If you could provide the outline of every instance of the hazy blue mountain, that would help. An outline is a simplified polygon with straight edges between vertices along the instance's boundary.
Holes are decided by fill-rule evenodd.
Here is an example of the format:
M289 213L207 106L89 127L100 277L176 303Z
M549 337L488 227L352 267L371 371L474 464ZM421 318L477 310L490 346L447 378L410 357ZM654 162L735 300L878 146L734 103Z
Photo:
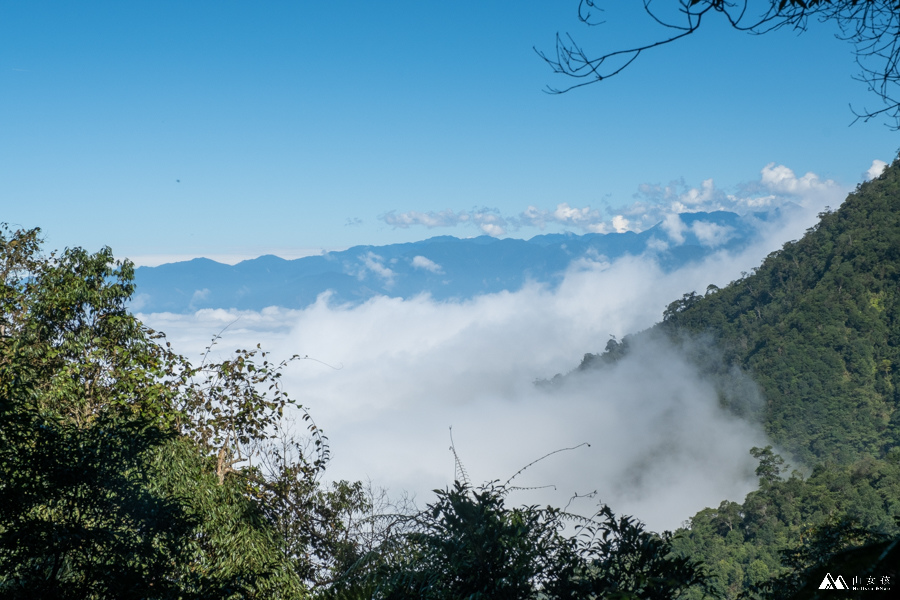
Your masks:
M738 250L753 240L764 214L745 217L727 212L680 214L680 222L659 225L640 233L576 234L569 233L540 235L527 240L484 236L464 239L443 235L417 242L379 246L358 246L345 250L291 260L269 255L228 266L205 258L136 269L137 293L133 309L143 312L190 312L203 308L230 308L259 310L268 306L302 308L312 304L321 293L332 290L332 302L356 304L378 295L407 298L426 292L436 299L467 299L480 294L518 290L529 280L556 287L572 262L579 259L612 260L627 255L654 254L664 269L671 270L721 249Z

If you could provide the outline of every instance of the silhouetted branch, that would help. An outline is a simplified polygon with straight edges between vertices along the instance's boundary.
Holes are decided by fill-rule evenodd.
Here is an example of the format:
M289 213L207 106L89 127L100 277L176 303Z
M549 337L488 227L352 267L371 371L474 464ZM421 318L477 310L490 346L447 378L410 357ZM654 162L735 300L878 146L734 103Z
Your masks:
M584 446L590 447L590 443L584 442L573 447L563 448L552 451L527 464L515 473L504 483L502 487L506 488L510 482L523 472L535 464L553 455L561 452L574 450Z
M559 94L607 79L620 73L644 52L670 44L697 32L708 13L720 14L734 30L758 35L787 27L800 32L807 30L810 20L836 23L840 30L838 38L852 43L860 73L855 78L863 83L886 104L880 109L851 110L858 120L867 121L885 114L894 120L893 129L900 129L900 66L900 2L892 0L676 0L664 3L643 0L643 10L653 22L673 33L647 43L613 51L593 57L568 34L556 36L555 57L535 48L535 52L556 72L578 81L569 86L560 88L547 86L545 92ZM594 11L603 12L599 5L601 0L579 0L577 15L580 22L593 27L607 22L593 20Z

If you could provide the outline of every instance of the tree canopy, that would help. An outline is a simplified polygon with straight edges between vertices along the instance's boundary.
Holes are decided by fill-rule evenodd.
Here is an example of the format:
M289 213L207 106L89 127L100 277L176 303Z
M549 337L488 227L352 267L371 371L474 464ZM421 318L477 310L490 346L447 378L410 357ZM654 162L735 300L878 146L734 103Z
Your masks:
M358 485L342 482L329 487L319 483L328 456L327 442L309 418L282 390L278 380L284 363L270 364L262 350L239 351L233 359L194 366L171 350L162 335L143 326L125 306L133 291L133 265L115 261L108 247L93 255L79 248L43 255L38 230L0 230L0 598L257 598L302 597L324 581L341 552L346 512L363 506ZM280 436L282 414L292 406L308 424L308 444Z

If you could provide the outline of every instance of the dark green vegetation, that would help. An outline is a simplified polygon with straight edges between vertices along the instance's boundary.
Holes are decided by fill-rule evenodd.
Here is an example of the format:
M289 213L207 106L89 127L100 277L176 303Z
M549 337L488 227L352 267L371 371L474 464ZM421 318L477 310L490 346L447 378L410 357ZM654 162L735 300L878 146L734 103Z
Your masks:
M360 486L341 483L326 489L317 483L328 454L325 442L310 421L310 450L290 439L272 440L284 409L293 403L278 387L279 365L270 364L261 351L241 351L231 360L195 368L169 350L162 337L144 327L123 308L133 292L131 264L115 264L108 249L93 256L77 248L58 255L41 256L37 231L9 231L4 228L0 234L0 596L7 598L296 598L328 576L344 548L346 511L362 506Z
M755 588L764 589L769 578L827 563L830 556L842 550L898 537L900 513L900 163L895 162L879 179L861 185L838 210L822 214L820 222L802 238L769 255L759 268L721 289L711 286L703 296L690 292L667 308L663 322L646 332L610 344L603 355L587 355L580 369L603 368L619 359L640 337L665 335L702 362L711 377L722 379L736 365L758 383L766 403L755 414L782 453L810 474L794 471L786 479L781 457L756 449L761 486L740 504L729 502L697 514L675 543L683 554L704 560L715 580L714 587L728 598ZM900 549L878 560L879 553L864 567L880 577L900 563ZM718 361L705 360L689 340L704 339L722 354ZM795 578L768 588L774 596L810 586ZM722 403L745 416L748 411L723 393Z
M530 506L508 509L504 503L508 487L492 484L474 490L459 481L451 490L436 491L437 499L423 511L403 520L406 530L361 559L328 595L335 598L366 598L453 600L467 598L537 599L592 598L636 598L659 599L678 597L705 583L702 571L693 561L673 554L671 536L646 532L640 523L629 517L617 517L604 505L597 514L585 519L553 508ZM566 522L576 521L579 535L567 536L562 533Z
M780 469L772 467L770 449L759 470L761 487L747 496L742 504L725 500L719 507L705 509L690 519L690 527L676 532L676 547L680 553L703 561L711 577L710 586L725 598L739 597L790 598L816 590L828 568L822 566L833 563L830 572L853 576L890 577L896 590L900 554L900 547L892 546L892 552L882 556L887 547L880 542L897 543L900 531L895 520L900 516L900 451L893 451L887 460L866 458L849 465L819 463L808 478L795 471L784 480ZM866 561L851 564L836 554L854 548L865 548L876 547Z
M510 482L474 488L463 482L440 492L424 510L387 511L358 483L321 483L328 458L327 441L306 412L282 392L278 379L287 362L273 364L262 350L239 351L228 360L194 366L170 350L162 335L144 328L125 308L133 292L131 264L114 262L108 249L93 256L78 249L42 256L37 231L0 232L0 598L599 598L814 598L825 573L900 586L900 199L900 162L863 186L801 239L770 255L760 267L724 288L688 294L668 307L663 322L651 330L609 344L604 355L586 355L581 370L609 368L643 336L666 336L722 385L722 404L746 418L757 418L781 452L805 471L793 470L769 447L750 451L758 461L759 488L743 500L700 511L680 532L658 535L602 506L589 518L548 507L505 505ZM726 386L736 369L757 381L765 402L755 408ZM306 438L291 438L287 418L294 414L306 425Z
M670 305L659 328L675 334L708 332L723 351L726 364L735 364L751 373L763 390L766 401L764 420L767 432L775 442L805 464L828 460L845 464L863 456L882 458L900 443L900 221L900 169L896 163L880 179L863 185L836 211L822 214L820 222L803 237L769 256L754 272L720 290L710 288L704 297L690 294Z

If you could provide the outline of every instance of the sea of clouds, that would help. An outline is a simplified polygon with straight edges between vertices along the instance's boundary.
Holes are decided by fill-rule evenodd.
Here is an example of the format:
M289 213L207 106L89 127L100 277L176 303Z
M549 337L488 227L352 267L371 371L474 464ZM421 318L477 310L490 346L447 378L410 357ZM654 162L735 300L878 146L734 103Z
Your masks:
M712 385L672 347L661 341L643 343L613 368L568 379L564 386L536 387L533 381L573 370L586 352L601 352L610 338L640 331L659 321L667 304L689 290L703 292L709 284L723 286L754 267L786 241L799 238L825 206L839 206L847 190L810 174L798 178L789 169L769 165L762 172L759 191L744 202L797 205L772 224L760 241L738 255L720 253L672 273L665 273L648 257L628 257L609 263L601 257L587 257L573 264L555 291L533 284L518 291L487 295L463 302L437 302L426 296L403 299L378 297L355 307L337 305L325 294L303 311L271 307L262 311L202 310L190 315L141 314L148 326L166 332L175 349L197 359L214 335L223 334L212 353L222 359L234 348L261 345L279 360L295 354L311 358L291 363L284 374L283 387L306 408L330 439L332 458L327 474L332 479L370 480L377 486L414 494L420 507L432 499L431 490L452 484L456 468L450 448L450 427L458 455L472 483L507 480L523 466L557 449L580 447L545 458L518 475L510 484L541 489L512 492L511 503L566 505L574 494L597 493L592 500L579 500L573 508L586 512L600 499L619 513L634 514L656 530L675 528L700 509L728 499L739 500L756 485L749 448L768 444L760 425L734 417L720 407ZM698 189L647 190L641 207L619 213L632 221L661 219L678 210L707 210L710 202L725 202L710 182Z

